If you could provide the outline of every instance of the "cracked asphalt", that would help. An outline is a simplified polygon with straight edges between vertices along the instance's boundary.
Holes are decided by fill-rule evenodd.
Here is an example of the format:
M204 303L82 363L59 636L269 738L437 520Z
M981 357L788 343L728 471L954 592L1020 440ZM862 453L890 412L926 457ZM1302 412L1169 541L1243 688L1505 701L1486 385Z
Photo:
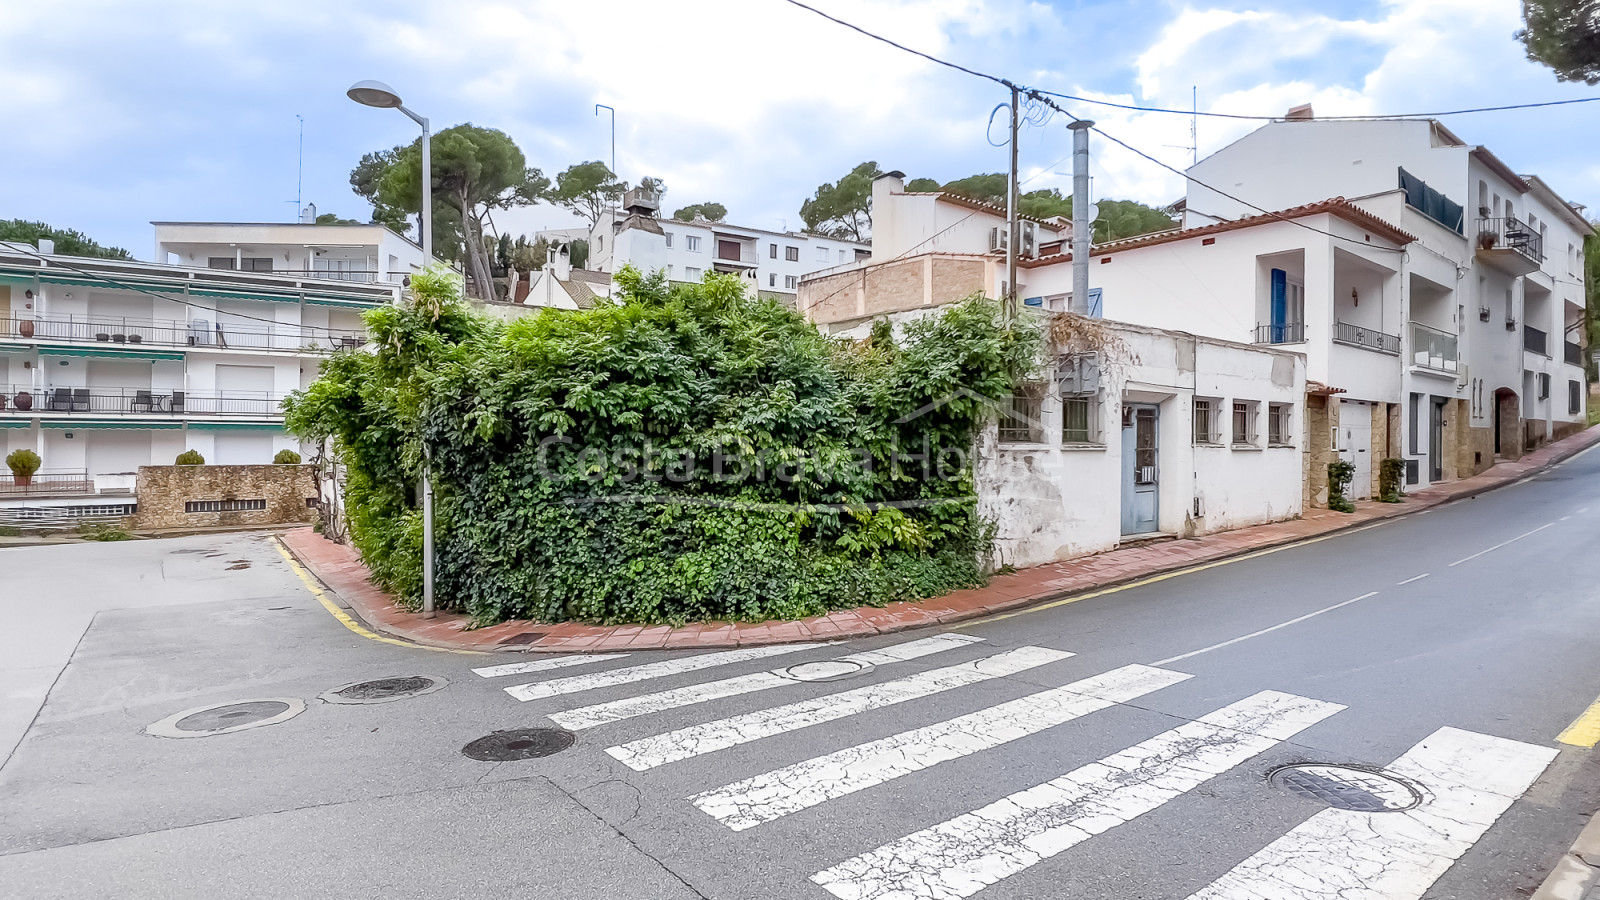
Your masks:
M374 642L347 630L323 610L263 534L0 550L7 627L0 635L0 894L9 897L308 897L815 898L833 897L811 877L944 822L958 849L926 856L928 897L940 870L985 838L954 821L1047 781L1077 797L993 830L1023 840L1027 822L1084 828L1075 845L1003 875L977 897L1185 900L1325 808L1264 782L1269 769L1298 761L1388 766L1443 726L1559 751L1540 776L1423 895L1430 900L1525 897L1600 806L1600 765L1593 751L1555 740L1600 694L1600 599L1593 548L1600 533L1600 452L1591 452L1519 485L1352 533L1096 597L948 629L984 640L831 681L799 682L678 707L667 704L580 730L574 748L547 758L499 763L468 760L459 748L498 729L550 726L549 714L889 646L941 633L932 629L519 702L501 688L687 656L653 652L543 673L481 678L470 669L524 658L439 652ZM737 715L771 731L780 707L1026 648L1058 650L1033 666L717 748L671 745L688 755L636 772L605 750ZM1042 727L1029 718L1057 714L1030 700L1011 714L957 722L920 744L898 736L1135 664L1185 674ZM192 740L149 736L144 726L194 706L273 697L303 698L307 711L280 724ZM736 832L689 799L788 766L777 786L809 798ZM334 706L316 696L354 680L411 674L446 677L444 690L387 703ZM1322 702L1283 739L1245 736L1272 727L1270 711L1245 711L1223 729L1193 724L1265 691ZM1374 882L1394 862L1364 842L1347 847L1349 868ZM1092 817L1132 793L1155 806L1109 825ZM1202 754L1248 756L1200 779L1187 762ZM829 768L817 758L882 740ZM1195 782L1169 797L1151 792L1178 776ZM1285 896L1351 896L1334 885Z

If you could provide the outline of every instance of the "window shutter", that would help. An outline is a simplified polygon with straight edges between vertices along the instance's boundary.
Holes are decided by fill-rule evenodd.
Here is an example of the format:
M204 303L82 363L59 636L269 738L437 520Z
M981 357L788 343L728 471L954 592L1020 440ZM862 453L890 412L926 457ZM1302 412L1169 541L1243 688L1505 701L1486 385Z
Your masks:
M1088 291L1089 301L1087 316L1098 318L1103 317L1102 298L1102 289L1098 288L1093 288Z
M1285 330L1287 319L1287 275L1286 270L1275 268L1270 271L1270 307L1271 339L1273 343L1283 343L1286 337Z

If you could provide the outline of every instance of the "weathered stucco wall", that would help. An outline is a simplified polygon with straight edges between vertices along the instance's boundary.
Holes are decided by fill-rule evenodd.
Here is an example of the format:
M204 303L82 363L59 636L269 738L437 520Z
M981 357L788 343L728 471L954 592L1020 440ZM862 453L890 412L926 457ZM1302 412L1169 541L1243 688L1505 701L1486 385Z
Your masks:
M259 465L239 466L201 465L197 466L143 466L138 469L136 527L144 529L227 527L300 523L311 522L313 513L306 500L316 497L311 465ZM209 504L198 511L187 511L190 503ZM256 505L262 508L235 508Z

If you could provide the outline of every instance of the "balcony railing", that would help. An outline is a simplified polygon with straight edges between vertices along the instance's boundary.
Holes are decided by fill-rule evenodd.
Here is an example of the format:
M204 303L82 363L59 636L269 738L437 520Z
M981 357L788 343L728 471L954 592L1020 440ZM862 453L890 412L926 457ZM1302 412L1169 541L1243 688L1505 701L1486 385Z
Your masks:
M1410 351L1413 364L1419 367L1446 373L1455 373L1458 369L1458 339L1457 335L1417 322L1410 322Z
M1254 344L1273 344L1302 343L1305 339L1304 322L1286 322L1282 323L1258 325L1255 332Z
M204 318L182 321L46 313L32 316L0 315L0 338L99 344L122 347L135 346L191 347L285 351L327 351L360 347L367 339L362 331L264 323L257 325L213 322Z
M1481 218L1477 221L1477 241L1479 250L1511 249L1518 252L1536 265L1543 262L1542 236L1523 222L1513 217Z
M1340 321L1335 324L1334 342L1399 356L1401 342L1399 336L1389 334L1364 326L1356 325Z
M1548 334L1544 331L1525 324L1523 328L1524 350L1549 357L1548 348Z
M84 494L94 493L95 487L93 479L85 470L38 471L27 479L27 483L19 483L21 480L7 472L0 472L0 495L55 494L73 493Z
M90 417L107 416L137 416L178 419L239 416L270 417L281 415L280 406L284 396L263 391L190 391L186 390L100 387L34 387L23 385L0 386L0 416L19 417L38 415L54 418L62 414Z

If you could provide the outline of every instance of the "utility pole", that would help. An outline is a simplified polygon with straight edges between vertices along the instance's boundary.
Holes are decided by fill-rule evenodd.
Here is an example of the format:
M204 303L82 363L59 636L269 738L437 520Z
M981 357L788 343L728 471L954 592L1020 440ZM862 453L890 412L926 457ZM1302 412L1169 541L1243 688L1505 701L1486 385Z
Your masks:
M1019 88L1011 84L1009 154L1010 159L1007 192L1007 242L1006 251L1007 282L1004 300L1004 311L1008 320L1016 319L1017 313L1017 255L1020 238L1019 217L1020 198L1018 194Z
M1089 189L1089 130L1095 125L1092 120L1076 120L1069 127L1073 133L1073 290L1072 301L1073 311L1085 314L1089 314L1089 260L1091 244L1091 228Z

